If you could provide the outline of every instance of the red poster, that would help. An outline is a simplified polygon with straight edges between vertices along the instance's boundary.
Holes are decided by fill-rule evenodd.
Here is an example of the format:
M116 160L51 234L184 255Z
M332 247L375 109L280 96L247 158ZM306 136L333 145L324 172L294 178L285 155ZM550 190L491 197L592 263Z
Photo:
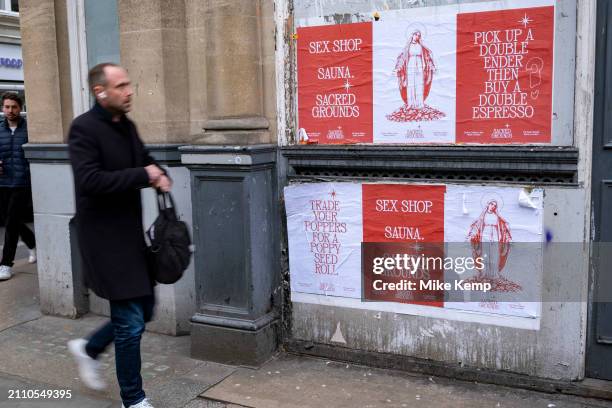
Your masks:
M372 135L372 27L371 23L348 24L298 28L298 107L300 136L301 140L305 131L308 143L333 144L360 143L372 143Z
M381 283L397 284L411 282L417 289L422 281L444 281L444 268L439 264L422 262L419 267L412 271L395 267L380 275L375 274L371 268L373 259L377 257L390 258L400 257L431 259L444 257L444 199L446 187L433 185L404 185L364 184L362 188L363 228L362 260L363 264L363 300L390 301L444 307L444 290L377 290ZM396 243L394 246L368 243ZM374 281L379 281L379 285L374 285Z
M551 143L553 48L554 22L554 6L458 14L457 22L456 143L495 143L499 144L522 143Z
M444 195L446 187L442 185L412 185L390 184L364 184L362 188L363 222L363 242L444 242Z

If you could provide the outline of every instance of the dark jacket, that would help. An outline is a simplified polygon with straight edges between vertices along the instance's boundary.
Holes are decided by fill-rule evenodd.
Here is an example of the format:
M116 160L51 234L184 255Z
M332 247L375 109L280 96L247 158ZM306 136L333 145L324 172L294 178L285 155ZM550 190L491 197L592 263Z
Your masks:
M118 122L112 122L110 113L96 104L92 109L74 120L69 131L69 151L75 182L76 214L76 225L84 268L85 282L98 296L111 300L129 299L152 294L153 283L149 276L146 258L142 216L140 189L149 186L149 179L144 167L154 162L145 149L138 135L135 125L125 116Z
M0 187L28 187L30 184L30 175L29 164L24 154L23 145L28 142L27 123L25 119L20 118L18 125L13 134L5 117L0 122L0 159L2 162L3 173L0 177Z

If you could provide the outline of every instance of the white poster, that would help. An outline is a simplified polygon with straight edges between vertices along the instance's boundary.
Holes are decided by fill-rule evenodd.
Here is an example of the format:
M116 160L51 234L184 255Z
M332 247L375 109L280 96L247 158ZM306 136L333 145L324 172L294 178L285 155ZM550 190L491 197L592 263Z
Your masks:
M373 57L373 103L374 143L455 143L456 68L456 15L452 13L427 16L415 16L411 10L404 10L404 16L395 15L396 20L385 20L384 24L373 24L373 40L377 47Z
M531 190L509 187L463 186L449 185L446 192L445 221L445 240L447 244L447 256L458 257L463 256L482 257L484 268L458 275L447 272L446 279L464 279L468 282L488 282L493 286L489 293L465 292L463 298L453 302L445 302L445 307L448 308L533 317L538 316L540 307L538 302L541 291L542 271L542 230L543 192L540 188Z
M289 260L291 275L291 290L295 292L321 294L354 298L361 298L361 258L362 226L360 185L351 183L313 183L294 185L285 188L285 197L289 243Z

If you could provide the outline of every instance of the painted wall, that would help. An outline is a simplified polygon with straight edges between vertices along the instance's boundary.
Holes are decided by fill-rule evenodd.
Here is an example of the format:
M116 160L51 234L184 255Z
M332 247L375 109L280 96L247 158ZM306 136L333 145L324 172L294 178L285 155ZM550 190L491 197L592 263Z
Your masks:
M37 265L39 281L41 309L43 313L47 314L76 317L77 313L74 293L70 244L69 223L75 212L75 202L72 172L69 165L59 164L46 164L30 163L32 184L34 212L34 222L38 260Z
M297 339L341 346L355 349L397 354L481 368L513 371L525 374L554 378L573 379L581 377L584 363L584 302L588 276L583 261L585 254L581 248L583 229L582 207L585 199L583 192L575 189L546 188L544 214L544 228L555 238L568 243L566 249L571 247L571 252L567 257L560 256L560 247L544 253L543 296L546 300L542 305L541 317L535 319L446 310L423 306L412 306L410 314L402 314L389 311L367 310L377 308L377 304L363 303L359 300L317 295L293 294L293 337ZM344 339L347 343L337 342L338 338ZM406 304L401 308L406 312Z

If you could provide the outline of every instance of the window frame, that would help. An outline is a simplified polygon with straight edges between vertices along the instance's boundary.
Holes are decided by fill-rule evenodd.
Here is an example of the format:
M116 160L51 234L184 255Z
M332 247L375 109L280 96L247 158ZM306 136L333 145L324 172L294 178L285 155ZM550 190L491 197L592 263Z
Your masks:
M84 0L66 0L67 5L68 29L68 35L70 54L70 71L71 81L73 116L75 117L89 110L90 100L90 92L87 80L88 67L87 62L87 48L85 22L85 13Z
M0 0L0 13L2 14L14 16L19 16L19 12L15 11L12 11L12 9L11 0Z

